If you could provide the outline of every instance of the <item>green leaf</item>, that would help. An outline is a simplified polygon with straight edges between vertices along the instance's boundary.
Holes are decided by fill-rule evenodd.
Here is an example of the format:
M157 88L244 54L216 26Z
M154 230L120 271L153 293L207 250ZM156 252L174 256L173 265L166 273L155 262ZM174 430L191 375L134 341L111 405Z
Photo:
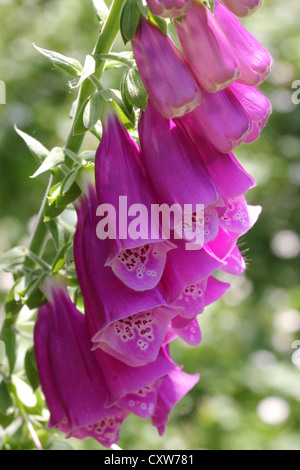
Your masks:
M26 352L24 364L26 375L31 386L34 392L35 392L38 387L40 383L39 378L36 361L34 347L30 347Z
M90 161L94 162L95 158L95 150L85 150L80 154L80 158L83 160L90 162Z
M64 245L58 253L53 263L52 271L53 273L57 273L65 264L66 259L65 258L66 251L67 251L70 246L71 248L72 242L70 241Z
M83 81L90 77L90 76L94 75L95 72L97 67L97 62L98 64L99 60L96 56L88 55L87 55L85 59L85 62L84 67L82 72L81 77L77 85L77 87L81 85Z
M38 141L24 132L18 129L16 125L15 126L15 130L24 141L26 144L28 148L36 160L38 164L40 164L46 159L49 154L49 152L47 148L46 148Z
M214 12L215 4L215 0L201 0L204 5L211 10L212 14Z
M127 75L126 71L125 71L122 76L121 82L120 84L120 88L122 100L128 112L128 113L132 113L133 109L133 105L131 101L128 99L126 89L125 83Z
M0 340L0 366L5 364L5 360L6 352L5 344L4 342Z
M104 1L105 0L93 0L93 4L96 15L99 21L101 28L104 23L105 22L108 15L108 11L109 11Z
M18 266L24 264L25 258L27 251L26 247L19 246L12 249L5 253L0 253L0 268L1 270L10 271L14 272Z
M15 413L14 412L8 415L7 416L0 413L0 425L5 429L14 421L15 417ZM1 445L0 448L1 450Z
M16 335L15 333L9 325L8 327L3 330L1 336L1 337L5 344L6 351L6 355L8 359L10 374L13 372L15 365L17 356L16 353Z
M132 57L132 52L130 51L123 51L125 52L112 53L114 52L109 53L105 53L99 54L97 56L98 58L106 60L110 60L113 62L119 62L124 65L128 66L132 66L135 64L135 60Z
M146 4L144 4L143 0L136 0L136 2L141 13L144 17L146 19L148 19L149 11L149 9Z
M82 66L78 60L65 56L59 53L41 48L33 44L36 49L43 55L47 57L54 65L60 68L71 75L78 77L80 77L83 70Z
M11 289L7 297L4 308L5 309L6 319L6 324L13 324L16 320L18 314L23 306L23 304L20 300L19 296L16 296L16 289L19 284L20 284L21 280L21 278L16 281L14 285Z
M31 275L26 279L26 283L24 291L20 295L24 303L31 309L39 307L45 303L45 297L41 291L40 291L39 287L47 275L48 274L44 272L40 272L37 276L37 274Z
M167 36L168 25L167 24L166 20L164 20L164 19L154 15L149 11L149 18L152 23L157 26L164 35Z
M13 405L13 401L10 395L9 390L6 383L3 380L0 384L0 413L3 415L8 415L9 413L10 407L11 409Z
M125 44L133 39L135 33L138 26L141 14L140 10L135 0L126 0L123 7L121 14L120 24L120 28L122 37Z
M83 103L79 111L77 116L73 127L72 134L74 136L83 134L87 132L87 128L85 126L83 122L83 118L84 112L88 103L90 99L90 97L88 97Z
M65 209L67 205L71 203L79 197L81 193L81 191L79 187L75 181L80 168L78 167L70 172L64 179L62 182L58 183L54 186L50 190L47 202L44 213L45 217L45 222L48 224L49 221L54 218L61 214ZM56 243L58 234L57 229L54 224L50 224L48 227Z
M47 157L43 162L36 172L30 178L34 178L47 171L51 170L61 164L65 161L65 154L62 148L58 147L54 147L51 151Z
M113 100L117 105L119 109L119 113L122 121L126 129L130 130L134 128L135 120L135 115L133 110L129 111L124 104L121 98L121 94L118 90L107 89L99 91L104 100L108 102Z
M132 67L124 72L124 86L125 94L128 100L135 106L144 110L146 106L147 102L147 98L148 96L145 88L139 73L136 68Z
M95 125L99 119L103 108L103 99L101 95L100 95L98 91L97 93L93 94L87 104L84 111L83 116L83 122L84 126L88 129L92 129Z

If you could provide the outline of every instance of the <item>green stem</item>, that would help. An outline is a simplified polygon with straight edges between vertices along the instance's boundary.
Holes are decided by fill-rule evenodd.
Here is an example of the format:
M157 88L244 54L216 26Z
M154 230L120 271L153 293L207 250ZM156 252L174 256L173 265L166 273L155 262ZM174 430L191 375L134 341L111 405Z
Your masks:
M38 216L37 221L31 240L29 247L29 250L33 253L39 256L41 253L47 234L47 228L44 222L44 211L47 200L47 197L51 188L53 180L53 175L51 175L46 190ZM27 257L24 264L25 267L32 268L35 266L35 262L31 258Z
M120 28L120 16L124 0L114 0L103 28L99 36L93 51L93 55L105 53L109 53L113 45ZM76 153L78 153L82 144L85 134L85 133L78 135L73 135L74 125L78 117L84 102L93 92L95 88L94 84L89 80L85 80L81 85L77 102L76 110L73 119L71 131L66 144L66 148L71 150ZM103 72L105 64L105 60L101 60L94 74L95 77L99 80Z

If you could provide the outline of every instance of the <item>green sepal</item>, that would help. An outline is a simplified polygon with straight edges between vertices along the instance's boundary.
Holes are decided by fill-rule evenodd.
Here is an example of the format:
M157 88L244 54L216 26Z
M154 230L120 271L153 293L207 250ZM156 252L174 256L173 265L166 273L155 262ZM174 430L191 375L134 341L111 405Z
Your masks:
M65 56L59 53L41 48L33 44L37 51L48 58L53 64L53 65L58 67L73 76L80 77L83 70L82 66L78 60Z
M121 35L125 44L133 39L134 36L139 23L141 14L140 9L137 4L136 0L126 0L123 6L121 14L120 23L120 27Z
M145 88L137 68L133 67L126 69L122 78L123 93L128 101L138 108L144 110L147 104L147 100L148 96Z
M24 366L27 378L34 392L36 391L39 386L40 382L37 367L35 354L34 347L32 347L27 350L25 357L24 364Z

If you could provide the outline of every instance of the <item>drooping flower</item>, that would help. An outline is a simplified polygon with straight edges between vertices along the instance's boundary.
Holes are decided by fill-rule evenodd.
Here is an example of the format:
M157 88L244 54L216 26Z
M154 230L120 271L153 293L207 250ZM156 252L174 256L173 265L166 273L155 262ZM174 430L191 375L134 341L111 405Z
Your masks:
M199 130L200 134L204 135L213 145L216 149L223 153L228 153L245 141L252 129L252 123L242 105L231 90L230 87L226 89L213 94L205 92L201 106L197 107L190 115L195 125Z
M256 185L255 181L244 169L238 162L232 153L223 153L216 149L212 142L209 141L204 133L195 122L191 114L180 118L176 118L176 124L184 128L195 145L204 162L210 176L219 195L226 201L240 195L244 194Z
M171 372L176 368L176 364L171 359L165 347L161 347L156 360L143 366L131 367L122 360L119 360L103 351L102 349L98 348L93 351L93 354L100 367L107 372L105 378L108 391L107 401L105 403L106 408L114 405L120 407L119 402L125 399L127 400L129 396L157 381ZM89 331L90 336L93 336L93 332ZM127 408L132 411L131 407Z
M252 14L262 5L263 1L264 0L220 0L229 10L237 16L240 17L244 17L248 16Z
M159 203L166 203L170 207L174 204L179 204L182 208L186 204L191 204L194 208L196 204L202 204L206 207L216 202L218 198L214 185L200 156L197 149L185 133L172 121L168 120L161 116L149 101L146 109L143 113L139 125L139 133L142 153L149 176L158 198Z
M156 198L150 184L141 156L140 150L138 146L122 124L113 108L107 107L103 120L103 137L96 153L95 166L95 175L98 203L104 205L102 212L96 214L104 216L105 210L112 211L101 223L102 227L113 222L116 227L115 234L112 227L109 234L104 233L104 236L109 236L110 252L105 264L111 267L116 276L120 278L126 285L135 290L142 291L152 289L158 284L163 271L167 252L174 247L169 241L162 240L158 235L157 241L150 237L152 226L150 217L151 211L151 205L156 203ZM120 205L121 197L123 206ZM126 217L128 212L131 217ZM97 233L99 233L97 224Z
M146 0L148 6L150 10L154 15L166 18L174 18L182 16L187 14L187 13L191 7L191 0Z
M222 4L216 0L215 4L214 15L216 20L227 37L232 46L239 61L241 74L238 80L241 83L251 86L256 86L262 83L267 78L271 71L273 66L273 59L269 53L257 40L254 36L250 34L237 18L226 8Z
M272 111L272 106L268 98L259 90L255 87L252 87L235 82L230 87L230 89L242 105L247 114L252 122L252 130L250 134L246 137L245 142L250 143L254 142L259 136L261 131L266 124L270 115Z
M71 301L65 286L60 281L48 279L44 286L48 301L39 311L34 333L34 340L37 364L41 384L50 413L49 427L58 429L67 434L67 437L74 437L81 439L88 437L93 437L104 445L108 447L117 442L120 426L129 413L113 406L106 409L105 404L108 398L108 391L104 377L91 351L90 342L83 315L79 312Z
M155 106L163 116L170 119L177 116L181 116L191 111L200 104L202 96L199 87L187 62L170 38L165 36L158 28L148 21L142 18L132 42L133 53L142 79L149 96Z
M240 76L239 62L231 45L209 9L204 4L197 2L193 2L192 7L188 14L180 21L175 21L176 29L184 53L193 71L198 82L203 88L209 92L215 92L223 89L236 80Z
M93 328L94 334L105 329L111 323L149 309L167 305L162 293L161 287L157 285L154 289L139 292L128 287L114 274L110 267L105 266L109 251L109 240L99 240L96 233L97 219L96 213L98 204L94 183L90 182L87 187L86 193L81 196L75 205L78 217L76 232L74 238L74 257L77 274L84 301L87 321L89 325L89 329Z
M156 360L160 351L162 345L170 322L177 313L176 309L164 307L158 307L151 310L141 312L132 316L121 319L109 325L103 330L97 333L93 338L95 344L94 348L100 348L109 354L115 357L126 364L133 367L140 367Z
M199 374L191 375L185 373L179 368L172 372L166 377L162 381L160 388L158 390L158 396L154 414L152 418L152 424L158 429L159 435L164 435L169 413L177 402L183 398L196 384L199 380Z

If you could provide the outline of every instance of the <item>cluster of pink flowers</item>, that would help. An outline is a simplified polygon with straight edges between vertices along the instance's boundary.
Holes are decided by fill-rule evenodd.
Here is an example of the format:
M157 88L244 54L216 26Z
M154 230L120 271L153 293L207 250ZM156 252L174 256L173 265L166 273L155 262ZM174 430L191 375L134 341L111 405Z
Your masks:
M149 7L154 14L167 17L181 17L175 24L183 52L151 22L142 18L132 43L135 60L149 97L147 107L141 114L139 125L140 147L127 131L112 107L108 107L103 116L103 136L95 159L95 178L86 181L84 192L75 205L79 217L74 242L74 257L78 279L84 301L85 315L81 314L72 302L63 281L48 279L44 287L48 302L40 309L35 330L35 349L41 383L51 415L49 425L79 439L91 436L108 447L117 442L120 426L129 414L133 413L145 419L150 418L160 434L164 432L170 410L198 381L199 376L187 374L171 360L169 346L177 336L194 346L202 339L196 316L208 305L220 298L230 286L213 276L218 269L236 275L242 274L247 265L236 243L256 222L261 209L247 204L243 195L256 184L252 177L240 166L231 151L243 142L252 142L257 139L271 112L270 101L256 88L268 75L272 67L272 57L242 25L235 15L245 16L260 6L261 0L222 0L223 5L216 1L214 15L204 4L189 0L148 0ZM120 195L128 197L128 205L141 203L150 208L151 204L204 204L204 246L196 251L185 250L185 240L147 239L134 240L117 234L115 239L100 240L96 235L97 207L101 204L111 204L117 208Z

